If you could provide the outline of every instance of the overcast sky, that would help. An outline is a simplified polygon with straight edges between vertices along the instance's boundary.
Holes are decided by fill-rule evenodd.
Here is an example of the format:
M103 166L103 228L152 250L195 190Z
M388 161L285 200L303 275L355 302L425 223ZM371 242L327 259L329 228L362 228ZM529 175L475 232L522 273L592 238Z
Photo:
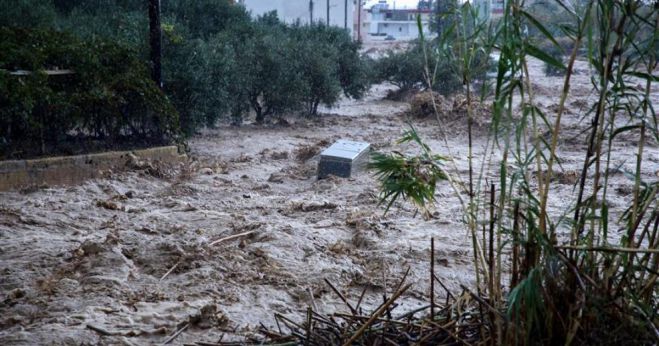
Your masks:
M388 4L389 2L390 7L393 7L394 1L396 5L396 8L416 8L417 4L418 4L418 0L387 0ZM379 0L367 0L365 8L370 8L373 4L377 4Z

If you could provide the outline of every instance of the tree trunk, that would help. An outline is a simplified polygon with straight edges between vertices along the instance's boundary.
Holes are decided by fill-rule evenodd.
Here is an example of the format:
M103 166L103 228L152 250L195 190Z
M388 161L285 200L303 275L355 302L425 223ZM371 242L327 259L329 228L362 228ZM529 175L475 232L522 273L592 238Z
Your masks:
M256 114L256 118L255 119L257 123L262 124L265 119L265 114L261 105L258 99L259 97L252 94L249 98L249 101L251 106L254 110Z
M263 124L264 120L265 120L265 116L263 112L259 111L257 111L257 114L255 119L258 124Z
M159 88L163 87L162 80L162 48L160 14L160 0L149 0L150 37L150 56L152 64L152 78Z
M255 120L258 124L262 124L264 122L265 118L265 113L260 105L257 104L254 108L256 113L256 117Z

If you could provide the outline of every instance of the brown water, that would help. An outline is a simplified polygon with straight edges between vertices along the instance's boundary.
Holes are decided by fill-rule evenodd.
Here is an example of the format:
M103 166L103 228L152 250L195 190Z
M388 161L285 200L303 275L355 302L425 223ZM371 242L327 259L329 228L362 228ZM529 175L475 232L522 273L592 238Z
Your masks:
M189 141L192 161L179 167L164 167L159 177L142 170L109 175L77 186L0 194L0 345L71 344L159 344L194 316L202 315L171 344L190 342L234 339L253 334L260 323L273 327L275 311L300 321L310 304L323 314L347 309L323 280L328 279L354 303L364 289L368 289L362 308L366 311L382 303L382 293L390 293L409 266L412 289L403 296L397 313L417 307L428 300L429 253L430 237L436 238L436 274L453 292L462 285L474 285L471 244L461 217L463 211L453 191L446 184L438 187L433 219L425 220L407 203L397 205L385 216L377 203L378 188L375 180L368 172L349 179L334 178L316 181L317 152L340 138L370 142L377 150L412 150L393 146L405 128L407 104L382 99L390 87L377 85L363 101L343 101L318 120L293 119L290 126L261 127L250 125L209 130ZM564 201L574 193L571 174L582 166L584 139L579 136L581 103L593 100L585 70L574 82L575 96L570 101L558 154L563 158L560 182L551 192L552 213L556 215L565 210ZM451 154L459 175L465 176L467 169L466 127L463 118L444 122ZM554 77L537 78L537 99L545 110L555 107L562 80ZM415 120L419 131L437 153L448 153L435 119ZM631 184L621 173L612 179L611 205L618 211L629 205ZM622 168L634 169L635 137L621 138L612 155ZM655 180L659 165L659 149L651 144L642 177ZM475 141L476 154L480 159L486 142L484 130L480 129ZM225 236L252 231L249 235L210 246L211 242ZM499 154L495 151L490 167L495 172ZM532 68L540 74L541 64L532 61ZM306 161L297 156L312 156Z

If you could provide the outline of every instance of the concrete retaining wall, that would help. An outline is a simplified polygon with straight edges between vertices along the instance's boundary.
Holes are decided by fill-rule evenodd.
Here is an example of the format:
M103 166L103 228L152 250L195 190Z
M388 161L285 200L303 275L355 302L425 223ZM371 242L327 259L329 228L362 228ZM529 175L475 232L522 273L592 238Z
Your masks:
M168 162L177 162L184 159L186 155L179 155L177 146L167 146L133 151L111 152L83 155L45 158L41 159L5 161L0 161L0 191L15 190L35 186L71 185L80 183L86 180L100 177L102 172L109 169L117 171L125 169L131 153L139 159Z

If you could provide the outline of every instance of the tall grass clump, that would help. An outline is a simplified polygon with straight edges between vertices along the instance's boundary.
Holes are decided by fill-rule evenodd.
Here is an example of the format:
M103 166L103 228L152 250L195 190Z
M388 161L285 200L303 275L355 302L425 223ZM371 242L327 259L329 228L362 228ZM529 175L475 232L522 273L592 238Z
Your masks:
M470 4L466 3L455 10L456 18L447 30L456 34L437 49L451 46L451 58L456 60L466 96L492 108L492 122L480 157L474 156L472 137L473 105L468 101L467 123L469 136L468 174L460 174L440 121L438 125L445 140L442 156L437 156L419 139L422 150L417 160L441 169L427 184L448 183L462 204L466 229L473 244L474 270L482 320L481 334L492 344L656 344L659 337L659 182L644 180L642 172L649 165L647 147L659 139L652 95L653 84L657 82L657 48L659 44L659 4L642 1L595 0L570 3L558 0L554 4L567 14L558 34L548 29L530 12L524 0L509 0L496 28L478 18ZM560 205L556 205L557 171L564 160L558 148L564 133L565 118L578 59L587 64L593 88L583 123L587 125L582 137L584 152L573 194L562 198ZM389 206L397 196L431 204L435 195L420 198L409 191L435 191L421 186L411 190L404 188L424 181L404 172L410 166L398 165L388 155L375 155L373 165L381 182L382 194ZM620 158L613 157L614 149L622 144L621 137L632 138L634 145L633 168L624 172L633 186L629 205L624 211L615 210L609 201ZM534 92L534 76L529 73L529 59L538 59L562 77L562 86L550 111L542 110ZM490 90L485 83L481 93L473 90L475 72L472 63L478 54L488 54L498 53L497 73ZM557 51L562 51L557 35L568 37L571 43L564 60L539 48L527 34L528 28L542 36ZM432 85L432 63L426 62L425 69L428 85ZM416 162L414 157L399 157L397 162Z

